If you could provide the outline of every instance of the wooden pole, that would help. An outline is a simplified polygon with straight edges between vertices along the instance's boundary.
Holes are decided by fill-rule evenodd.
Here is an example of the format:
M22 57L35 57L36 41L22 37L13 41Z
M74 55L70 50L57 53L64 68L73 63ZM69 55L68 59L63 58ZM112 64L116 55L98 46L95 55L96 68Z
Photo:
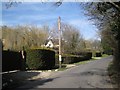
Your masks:
M61 63L62 59L61 54L61 19L62 18L58 17L58 24L59 36L59 68L61 68Z

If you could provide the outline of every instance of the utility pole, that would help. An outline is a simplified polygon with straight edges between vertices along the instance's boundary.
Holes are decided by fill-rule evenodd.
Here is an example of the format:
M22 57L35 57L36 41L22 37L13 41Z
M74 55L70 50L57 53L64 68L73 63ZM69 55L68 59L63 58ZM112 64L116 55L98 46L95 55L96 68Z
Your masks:
M61 19L62 18L58 17L58 25L59 37L59 68L61 68L61 63L62 59L61 52Z

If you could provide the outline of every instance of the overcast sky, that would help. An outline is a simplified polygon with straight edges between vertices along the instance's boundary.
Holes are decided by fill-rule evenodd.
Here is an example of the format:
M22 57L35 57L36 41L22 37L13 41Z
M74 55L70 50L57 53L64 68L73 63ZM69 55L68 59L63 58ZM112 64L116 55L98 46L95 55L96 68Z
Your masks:
M25 2L27 3L22 3L8 9L6 9L5 4L6 3L2 3L2 25L15 26L17 25L32 24L39 26L44 25L49 25L51 27L55 25L57 21L59 15L61 18L61 20L62 22L71 24L79 29L81 33L85 39L89 39L93 38L94 39L98 38L96 33L97 29L92 23L93 22L89 21L87 16L83 14L86 12L80 7L78 3L72 2L73 3L68 2L64 2L60 7L56 7L53 2L46 3L36 2L38 3L32 2Z

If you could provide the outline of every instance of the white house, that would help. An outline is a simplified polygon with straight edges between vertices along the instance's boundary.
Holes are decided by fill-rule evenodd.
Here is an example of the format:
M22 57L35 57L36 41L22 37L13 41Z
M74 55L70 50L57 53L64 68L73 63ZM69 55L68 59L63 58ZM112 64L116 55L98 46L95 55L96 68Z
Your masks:
M47 43L46 41L45 47L49 48L53 48L54 46L52 40L50 39Z

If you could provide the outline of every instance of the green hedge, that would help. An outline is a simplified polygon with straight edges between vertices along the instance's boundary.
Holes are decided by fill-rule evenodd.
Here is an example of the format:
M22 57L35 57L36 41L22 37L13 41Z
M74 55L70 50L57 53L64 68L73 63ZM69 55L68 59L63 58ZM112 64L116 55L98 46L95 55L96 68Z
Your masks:
M19 52L13 51L2 51L2 72L16 70L20 70L21 68L21 54Z
M65 54L67 55L62 55L62 63L65 64L69 64L78 62L91 59L92 57L92 53L88 52L90 53L84 53L83 55L83 53L79 55L71 55L67 54L69 55ZM55 57L56 60L55 61L56 64L59 64L59 58L58 53Z
M63 60L62 63L65 64L70 64L78 62L83 60L81 56L77 57L79 56L63 56Z
M34 70L39 69L50 69L54 67L55 65L55 52L51 50L41 49L30 49L32 50L27 50L27 54L26 63L29 69L36 69Z
M106 50L102 53L104 54L113 55L113 50Z
M96 57L101 57L102 56L101 52L96 52Z
M84 60L88 60L92 58L92 52L84 52L80 54L84 57Z

